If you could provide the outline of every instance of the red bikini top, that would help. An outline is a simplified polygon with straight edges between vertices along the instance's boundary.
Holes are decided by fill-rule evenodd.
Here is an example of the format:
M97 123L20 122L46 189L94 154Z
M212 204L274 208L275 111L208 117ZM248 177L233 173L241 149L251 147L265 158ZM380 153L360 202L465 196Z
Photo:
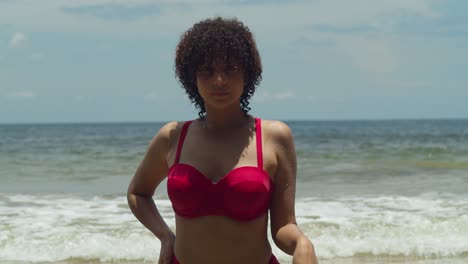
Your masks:
M272 182L268 174L263 168L261 122L260 118L255 118L256 134L257 160L257 167L253 166L244 166L233 169L218 181L214 183L195 167L188 164L179 163L180 155L183 144L188 128L192 121L184 123L179 140L174 164L170 167L168 175L167 186L168 196L172 203L172 207L177 215L188 218L192 218L211 215L226 216L239 221L248 221L260 216L268 211L271 199L273 188Z

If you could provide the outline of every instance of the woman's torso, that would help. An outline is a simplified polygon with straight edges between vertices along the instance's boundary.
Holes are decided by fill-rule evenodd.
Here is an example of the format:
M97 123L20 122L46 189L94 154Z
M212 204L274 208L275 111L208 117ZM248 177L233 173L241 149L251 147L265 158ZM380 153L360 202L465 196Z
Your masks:
M268 214L266 210L251 219L239 221L228 216L218 215L206 215L194 217L182 217L176 214L176 239L174 252L181 263L267 263L271 253L271 249L268 239L267 231L268 221ZM276 165L275 153L270 151L271 147L267 143L265 129L261 129L260 145L257 144L258 132L255 128L255 119L247 126L219 133L210 133L196 121L186 127L186 134L178 153L177 149L181 135L182 127L178 125L168 156L168 162L172 165L170 171L177 164L183 164L191 166L201 173L196 177L204 177L214 184L221 182L233 169L247 167L256 167L260 165L258 172L264 171L272 186L274 180L271 176L274 172Z

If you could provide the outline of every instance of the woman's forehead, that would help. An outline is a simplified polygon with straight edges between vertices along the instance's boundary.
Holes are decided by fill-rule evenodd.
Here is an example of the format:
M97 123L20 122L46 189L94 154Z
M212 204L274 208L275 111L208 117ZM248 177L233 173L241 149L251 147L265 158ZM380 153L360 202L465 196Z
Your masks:
M239 65L241 60L237 58L230 57L224 56L219 56L208 59L201 63L200 66L205 67L222 67L228 65Z

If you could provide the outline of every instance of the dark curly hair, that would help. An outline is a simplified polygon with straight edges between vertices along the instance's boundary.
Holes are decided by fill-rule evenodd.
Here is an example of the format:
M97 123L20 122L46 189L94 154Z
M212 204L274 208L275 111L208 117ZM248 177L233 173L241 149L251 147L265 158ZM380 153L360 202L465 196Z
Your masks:
M176 76L187 94L190 100L196 107L199 111L198 115L201 119L206 115L206 111L203 100L198 91L196 81L196 73L199 66L213 63L213 61L222 58L227 65L238 64L243 69L244 77L244 90L240 98L240 102L242 110L246 116L250 109L249 105L249 101L262 78L262 68L260 56L252 33L243 23L234 18L228 19L220 17L201 21L195 24L182 35L179 43L176 49L175 66L175 70Z

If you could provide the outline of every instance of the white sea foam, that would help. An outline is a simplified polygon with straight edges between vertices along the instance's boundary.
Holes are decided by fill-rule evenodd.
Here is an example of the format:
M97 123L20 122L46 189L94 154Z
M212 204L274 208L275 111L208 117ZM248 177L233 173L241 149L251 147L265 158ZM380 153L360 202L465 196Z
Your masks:
M2 220L0 224L0 261L29 261L33 262L50 261L56 261L74 257L87 259L118 260L155 259L159 244L156 238L139 223L129 211L125 197L110 198L96 197L85 199L77 197L56 196L12 195L2 195L0 206L0 216ZM163 213L166 220L170 225L174 227L174 217ZM159 207L166 209L161 212L169 211L168 203L159 203Z
M415 197L390 196L370 197L343 197L331 201L315 198L298 201L297 206L298 220L308 236L313 240L319 255L325 258L348 257L358 254L379 255L397 255L408 256L435 257L456 256L468 253L468 199L464 197L444 197L440 195L431 194Z
M348 257L358 255L390 255L424 257L458 256L468 253L468 198L438 193L429 193L416 197L394 196L379 196L365 197L351 196L334 198L326 197L307 197L296 201L297 220L301 228L314 242L318 256L324 258ZM96 259L103 261L146 260L155 260L159 251L159 241L137 221L130 211L125 197L87 197L56 195L22 195L0 194L0 262L16 261L31 262L58 261L71 258ZM173 228L175 224L174 217L170 202L164 199L157 199L157 205L167 223ZM282 260L286 262L291 258L273 246L274 253Z

